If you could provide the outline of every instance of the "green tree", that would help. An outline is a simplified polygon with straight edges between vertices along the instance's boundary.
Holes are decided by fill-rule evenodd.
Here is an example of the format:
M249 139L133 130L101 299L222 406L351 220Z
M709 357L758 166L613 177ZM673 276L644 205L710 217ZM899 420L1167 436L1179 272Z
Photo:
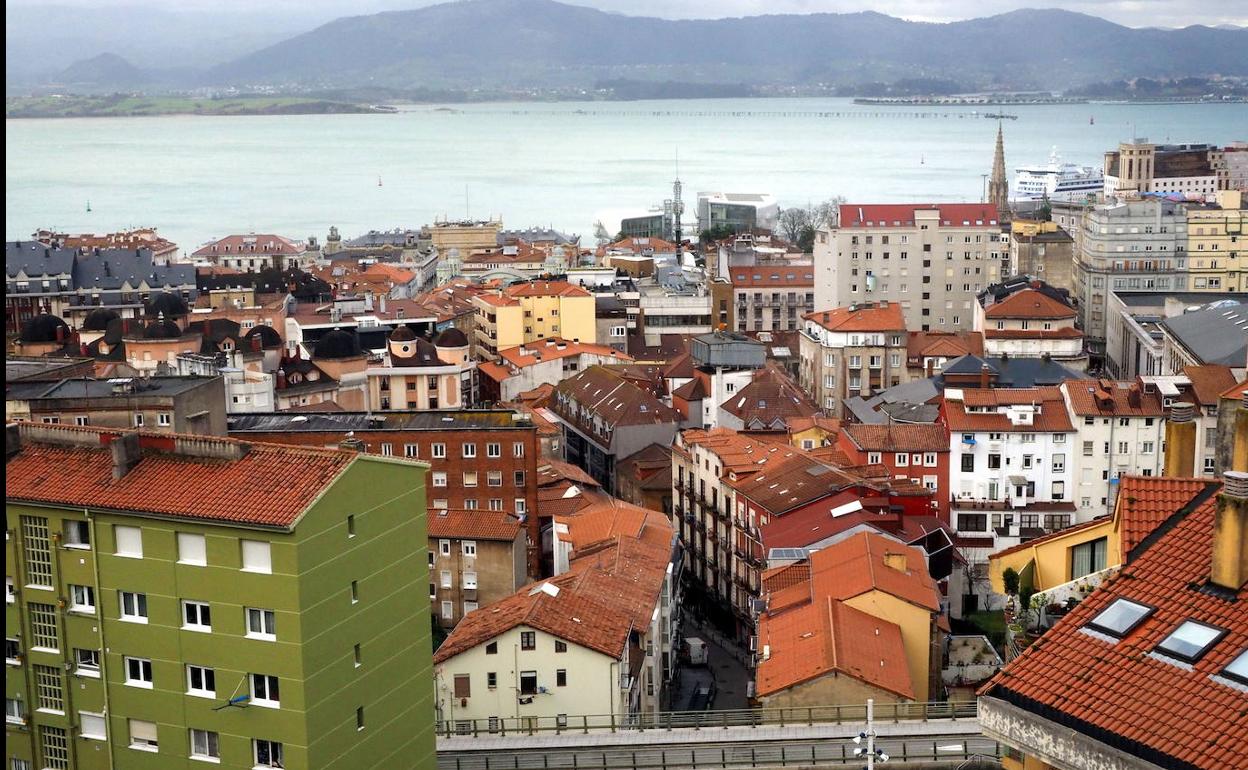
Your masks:
M1019 589L1019 576L1016 570L1011 567L1005 569L1002 575L1005 590L1006 594L1013 595L1017 594Z

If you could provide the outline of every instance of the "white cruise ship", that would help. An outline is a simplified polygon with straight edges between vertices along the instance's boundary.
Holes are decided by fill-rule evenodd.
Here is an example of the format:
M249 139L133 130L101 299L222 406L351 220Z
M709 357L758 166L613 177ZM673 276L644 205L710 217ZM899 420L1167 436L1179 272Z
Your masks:
M1014 198L1040 200L1047 196L1051 200L1070 200L1102 192L1103 188L1103 173L1101 169L1062 162L1055 147L1046 166L1017 167L1012 191Z

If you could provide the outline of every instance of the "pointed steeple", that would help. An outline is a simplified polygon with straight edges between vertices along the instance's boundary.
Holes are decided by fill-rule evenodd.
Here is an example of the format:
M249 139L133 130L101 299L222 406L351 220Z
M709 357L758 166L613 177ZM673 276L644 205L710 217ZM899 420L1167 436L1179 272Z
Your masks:
M1003 129L999 120L994 158L991 176L988 183L988 202L997 207L999 220L1005 221L1010 219L1008 184L1005 167L1004 154Z

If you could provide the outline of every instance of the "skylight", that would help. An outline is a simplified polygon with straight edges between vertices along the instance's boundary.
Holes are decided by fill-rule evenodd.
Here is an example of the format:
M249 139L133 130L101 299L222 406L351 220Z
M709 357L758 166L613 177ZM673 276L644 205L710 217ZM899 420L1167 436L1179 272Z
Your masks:
M1243 684L1248 685L1248 650L1245 650L1228 664L1226 668L1222 672L1225 677Z
M1172 632L1158 645L1157 650L1165 654L1187 662L1196 662L1219 640L1228 632L1221 629L1188 619Z
M1119 597L1090 621L1087 626L1095 630L1119 638L1123 638L1155 611L1154 608Z

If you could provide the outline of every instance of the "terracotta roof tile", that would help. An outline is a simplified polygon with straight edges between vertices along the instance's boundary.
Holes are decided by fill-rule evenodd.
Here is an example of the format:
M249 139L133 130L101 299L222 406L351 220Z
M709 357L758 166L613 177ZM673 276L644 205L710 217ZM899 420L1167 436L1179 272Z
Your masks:
M1230 368L1225 366L1211 365L1193 365L1184 367L1183 372L1191 382L1193 392L1200 404L1204 406L1216 406L1222 393L1236 385L1235 378Z
M1068 319L1076 317L1076 311L1072 307L1045 293L1029 287L1013 293L1006 298L985 308L985 317L991 319Z
M940 424L849 424L841 430L860 450L887 452L901 451L918 452L948 452L950 448L949 438L946 428Z
M507 287L504 291L508 297L527 297L550 296L575 297L592 297L593 295L585 289L578 286L574 286L565 281L533 281Z
M1010 389L1006 388L976 389L963 390L961 400L950 400L946 391L944 402L947 423L952 433L969 432L1073 432L1074 428L1061 392L1057 387ZM999 411L969 411L968 408L988 408L1035 404L1040 408L1031 425L1012 425L1007 415Z
M877 618L834 599L828 598L778 614L764 613L759 619L759 637L770 653L759 663L756 674L758 696L767 696L831 673L844 674L912 700L915 696L900 629L896 624Z
M192 253L192 257L233 256L280 254L289 255L304 253L304 247L293 240L280 235L251 233L244 235L231 235L209 243Z
M803 318L815 322L829 331L888 332L904 332L907 328L900 303L892 303L866 303L804 314Z
M430 509L427 517L429 537L463 539L513 541L521 530L520 520L512 514L497 511L457 509Z
M569 341L558 337L545 338L519 346L499 350L499 355L504 361L512 366L521 368L543 361L578 356L584 353L593 354L626 362L634 360L631 356L604 345Z
M560 418L579 428L586 435L601 436L606 444L616 427L623 426L670 423L679 423L681 415L663 403L651 393L615 371L596 364L557 384L553 409ZM593 416L602 421L600 426L594 425Z
M1080 330L1073 327L1063 327L1049 330L1037 329L988 329L983 332L985 339L1072 339L1081 338L1085 335Z
M907 359L915 360L927 357L943 357L951 360L966 355L983 356L983 335L979 332L950 332L910 331L907 341Z
M1155 392L1147 393L1136 383L1118 382L1107 380L1069 380L1060 385L1069 397L1072 410L1077 416L1144 416L1163 417L1165 412L1160 396Z
M796 417L810 417L820 413L819 408L810 398L786 373L774 366L767 366L753 374L751 381L721 404L720 408L742 421L745 430L774 430L785 429L787 420Z
M78 507L116 510L275 527L290 527L359 454L342 451L248 442L205 436L185 436L135 431L32 425L34 436L23 435L22 451L6 462L6 496L8 500L52 503ZM123 434L138 434L143 458L120 479L114 480L110 443ZM214 459L177 453L181 445L215 448L219 451L248 447L240 459Z
M1188 478L1125 476L1120 481L1114 510L1115 525L1120 537L1121 551L1125 558L1139 543L1167 519L1204 489L1219 483L1209 478Z
M1102 585L1025 652L1009 664L981 690L981 695L995 697L1094 737L1120 751L1166 767L1239 768L1248 754L1248 716L1244 689L1217 678L1227 665L1248 647L1248 589L1240 587L1233 602L1215 592L1202 590L1210 570L1212 537L1217 498L1211 494L1184 505L1156 531L1150 545L1135 553L1118 575ZM1155 653L1157 644L1182 622L1188 619L1207 623L1227 631L1197 662L1182 664ZM1086 624L1119 597L1157 608L1121 641L1085 632Z

